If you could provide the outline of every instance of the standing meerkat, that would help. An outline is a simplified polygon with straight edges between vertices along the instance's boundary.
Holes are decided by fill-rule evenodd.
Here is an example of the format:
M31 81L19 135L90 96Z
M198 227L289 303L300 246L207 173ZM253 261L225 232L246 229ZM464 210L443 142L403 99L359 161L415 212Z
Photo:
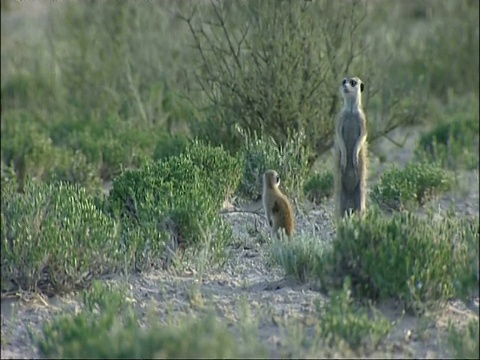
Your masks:
M344 78L340 87L340 91L344 100L344 104L336 123L335 130L335 145L334 149L335 157L334 161L335 187L337 215L341 218L350 212L348 211L364 213L366 205L367 145L366 141L367 137L366 118L362 107L361 98L361 94L365 86L357 76L351 78Z
M271 229L272 238L276 234L279 239L278 231L281 228L285 230L286 235L291 239L294 231L294 213L290 201L279 189L280 182L280 178L278 174L275 170L268 170L263 175L263 189L262 200L265 213L268 223Z

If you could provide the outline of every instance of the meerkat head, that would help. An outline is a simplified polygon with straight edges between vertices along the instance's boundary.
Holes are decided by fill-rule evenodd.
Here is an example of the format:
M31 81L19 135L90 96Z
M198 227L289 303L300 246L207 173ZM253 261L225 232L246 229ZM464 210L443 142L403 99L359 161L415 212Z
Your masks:
M272 189L278 187L280 184L280 178L278 174L275 170L268 170L264 173L263 178L264 186Z
M346 104L360 104L361 97L361 93L364 89L364 83L357 77L347 77L342 80L342 82L340 87L340 91L343 97Z

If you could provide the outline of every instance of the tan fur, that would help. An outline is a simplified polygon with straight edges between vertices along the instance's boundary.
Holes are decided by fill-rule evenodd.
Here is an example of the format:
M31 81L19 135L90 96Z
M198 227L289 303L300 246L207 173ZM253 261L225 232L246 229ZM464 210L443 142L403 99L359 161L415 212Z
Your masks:
M267 170L263 176L263 189L262 200L265 213L268 223L271 229L272 238L275 234L279 239L278 230L283 228L287 236L291 239L294 231L294 213L290 201L279 189L280 179L277 172L274 170Z
M337 119L335 129L334 166L336 203L337 207L337 216L341 218L348 214L350 209L354 212L364 213L366 206L366 187L367 165L367 135L366 118L362 107L361 98L361 93L363 90L363 83L358 77L344 79L340 87L340 91L344 100L344 105Z

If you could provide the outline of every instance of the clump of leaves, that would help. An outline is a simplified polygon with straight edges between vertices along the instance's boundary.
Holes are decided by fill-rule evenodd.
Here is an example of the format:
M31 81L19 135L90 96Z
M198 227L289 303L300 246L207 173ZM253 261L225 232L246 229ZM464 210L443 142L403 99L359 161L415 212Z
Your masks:
M137 170L129 170L114 179L113 185L109 198L107 208L111 213L115 213L140 232L144 229L154 229L165 230L165 222L172 222L178 230L176 235L180 238L185 247L192 245L196 247L210 243L210 239L215 239L214 243L210 244L215 253L223 251L231 230L223 220L219 213L224 201L237 188L242 168L241 161L231 156L220 147L211 147L194 140L179 156L172 156L156 163L150 163Z
M272 168L278 172L282 182L283 189L288 193L302 196L303 192L303 184L309 171L306 147L302 144L303 134L301 133L294 134L290 133L285 145L281 146L269 135L260 136L255 132L245 131L237 127L244 139L244 146L240 153L244 163L244 170L238 192L242 196L249 199L255 199L261 194L262 188L262 176L265 171Z
M334 189L334 181L333 174L329 171L315 172L304 185L304 192L309 200L316 204L321 203L324 199L329 198L333 195Z
M375 349L386 337L389 333L392 327L391 323L382 315L378 312L374 312L372 317L365 308L356 307L351 296L350 284L350 280L346 279L342 289L338 291L332 291L330 300L326 307L322 309L317 305L317 311L322 314L320 324L320 335L327 340L327 344L331 347L343 342L347 344L354 352L361 349L370 351Z
M74 358L228 358L258 355L252 352L261 348L260 345L245 347L241 341L237 341L233 333L229 330L210 313L199 318L186 318L181 317L176 321L166 325L158 323L157 319L151 315L147 317L147 327L141 329L138 324L139 318L125 294L125 289L113 289L95 282L91 289L82 293L84 309L80 314L66 315L48 322L43 327L41 334L37 336L37 342L41 353L47 357Z
M123 257L119 251L117 226L113 220L97 208L93 196L89 195L84 188L60 182L55 182L50 184L27 182L24 194L17 194L13 183L6 183L2 185L1 228L1 261L2 291L13 291L19 289L30 291L38 290L53 293L68 291L76 287L82 287L94 276L115 271Z
M355 296L374 300L395 298L401 300L407 309L420 310L424 307L436 304L453 296L468 298L478 286L478 262L479 222L463 219L449 218L440 220L429 214L424 218L420 218L415 214L404 211L395 214L390 218L383 217L377 208L373 208L365 214L364 218L354 215L339 222L336 239L331 243L326 244L314 237L305 238L300 237L291 242L272 244L270 252L273 263L282 267L286 274L305 282L317 282L325 292L343 286L344 280L350 277Z
M439 163L446 168L454 169L461 168L474 169L478 167L479 126L478 111L476 115L470 112L465 114L461 113L451 117L447 117L443 120L430 131L422 135L417 148L415 154L418 159Z
M441 300L445 300L453 296L463 295L477 286L475 261L478 261L478 255L471 255L478 248L479 234L479 225L463 219L449 218L439 220L430 215L423 219L412 213L406 212L394 213L391 218L382 217L377 209L371 209L363 219L354 216L339 223L337 231L337 237L333 244L332 259L332 272L339 282L349 276L357 294L373 299L394 297L402 300L406 307L414 310L419 309L417 305L432 305Z
M453 324L449 324L449 336L448 340L452 348L454 354L454 358L461 359L474 359L480 357L479 334L479 323L478 318L469 321L464 329L457 330Z
M170 156L177 156L181 154L185 149L188 144L187 138L183 136L179 135L169 135L165 134L161 136L159 141L158 141L154 151L153 158L155 160L162 160Z
M274 265L278 265L284 269L286 276L291 276L303 282L321 278L324 268L324 261L325 255L328 250L327 245L318 239L312 236L299 236L293 242L273 241L270 247L270 259Z
M372 199L380 205L389 208L397 210L407 208L415 204L423 205L427 201L440 194L450 189L453 183L453 178L452 174L438 166L424 162L420 163L411 162L405 168L401 169L393 165L382 174L379 184L375 185L371 195Z

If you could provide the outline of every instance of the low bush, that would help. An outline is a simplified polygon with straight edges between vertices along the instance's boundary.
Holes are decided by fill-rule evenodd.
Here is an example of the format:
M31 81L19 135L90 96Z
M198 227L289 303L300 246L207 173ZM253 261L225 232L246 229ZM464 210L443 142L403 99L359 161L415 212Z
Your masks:
M121 173L123 168L135 168L142 165L153 156L157 142L164 134L163 129L150 124L140 124L129 121L125 121L115 114L111 114L102 118L94 114L84 117L79 115L68 117L60 114L55 119L55 123L49 126L49 132L55 146L82 152L86 157L87 162L94 166L97 172L97 176L104 180L109 180Z
M451 173L433 164L424 162L420 163L409 163L404 169L399 169L394 165L387 169L382 175L379 184L375 185L372 190L371 197L375 202L384 207L397 210L411 207L418 204L422 205L427 201L440 194L450 189L453 183L453 177Z
M472 101L464 102L458 100L452 105L448 106L441 112L439 121L434 128L422 135L415 151L416 158L420 160L425 160L441 164L444 168L455 169L463 168L470 169L474 169L478 168L479 129L478 106L476 111L471 108Z
M472 252L478 248L479 234L479 224L456 218L434 219L431 215L423 219L412 213L406 212L396 213L390 218L382 217L377 210L372 209L364 218L354 217L340 223L337 230L337 237L333 246L333 269L335 276L340 278L351 277L353 286L359 295L371 298L397 298L403 301L406 308L416 309L420 306L433 304L440 300L446 300L454 296L464 295L477 285L475 261L479 258Z
M159 138L156 146L154 151L153 158L155 161L162 160L170 156L177 156L181 154L185 149L188 144L188 140L185 136L177 135L172 135L170 136L166 134Z
M430 215L423 219L412 213L406 212L394 213L391 218L384 217L373 207L362 219L356 216L341 221L338 226L336 239L330 244L321 244L319 239L298 239L293 242L272 245L271 253L274 264L280 265L287 275L293 276L302 281L320 281L323 290L330 290L342 285L346 278L350 278L355 295L362 298L375 299L395 298L401 300L407 309L420 310L424 306L434 305L452 297L469 297L478 285L478 269L479 223L462 219L450 218L439 220Z
M180 317L175 324L162 325L154 316L148 317L146 327L140 328L139 324L140 320L127 300L126 289L111 289L96 283L91 287L93 288L83 292L83 304L84 309L80 314L63 316L47 323L43 327L41 334L36 336L37 343L42 354L47 357L73 358L228 358L250 356L258 356L259 344L246 344L239 339L210 313L197 318L186 318Z
M479 338L479 322L478 318L474 319L471 319L463 329L456 329L453 324L449 324L449 334L448 341L452 347L453 353L454 358L459 359L474 359L480 357L480 344L478 340Z
M248 199L255 199L261 194L263 183L262 177L264 172L269 169L273 169L278 172L282 183L282 187L286 192L296 196L303 196L303 185L309 171L306 147L302 143L303 134L290 134L284 146L280 146L271 136L260 136L255 132L244 131L238 128L243 137L244 145L238 156L242 157L245 167L238 191L239 195Z
M329 171L315 172L304 185L304 192L308 200L316 204L320 203L325 199L329 198L333 195L334 189L334 181L333 174Z
M356 351L361 350L368 352L376 349L379 344L386 338L392 328L392 323L377 311L371 316L367 310L361 307L356 307L351 296L350 283L348 279L344 282L343 289L336 291L332 291L329 303L324 308L320 308L317 304L317 311L321 314L320 329L320 335L327 340L327 345L331 347L335 346L339 346L342 342L347 344L351 350Z
M7 112L2 119L2 159L6 165L14 168L18 180L24 182L27 177L34 178L39 181L46 181L59 180L74 184L79 184L92 191L100 189L101 184L95 164L89 161L83 152L79 150L75 151L56 146L41 124L41 118L21 110Z
M3 162L8 166L14 165L14 162L21 157L25 157L26 167L26 172L31 176L41 179L44 174L55 168L57 157L57 153L51 139L39 123L39 119L27 111L19 110L15 110L2 114L1 131L1 150Z
M303 282L312 280L321 279L325 270L324 263L324 258L329 250L328 246L312 236L299 236L293 242L273 241L270 247L270 257L269 261L276 265L280 265L284 270L286 275L298 279Z
M84 188L63 183L39 184L27 181L24 194L18 194L12 183L3 183L1 202L1 263L2 291L14 291L20 289L27 291L40 291L50 293L57 293L84 286L91 277L115 271L124 257L119 251L117 226L115 222L96 207L92 196L88 194Z
M221 148L213 148L199 142L193 141L180 156L172 156L156 163L150 163L138 170L129 170L114 179L107 206L110 212L120 216L132 226L137 227L141 233L143 229L164 228L166 221L172 221L178 228L177 235L181 240L184 247L191 245L211 244L214 253L223 252L231 231L219 214L224 201L237 187L240 180L241 168L241 161L232 157ZM213 244L209 241L214 238Z

